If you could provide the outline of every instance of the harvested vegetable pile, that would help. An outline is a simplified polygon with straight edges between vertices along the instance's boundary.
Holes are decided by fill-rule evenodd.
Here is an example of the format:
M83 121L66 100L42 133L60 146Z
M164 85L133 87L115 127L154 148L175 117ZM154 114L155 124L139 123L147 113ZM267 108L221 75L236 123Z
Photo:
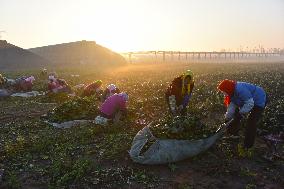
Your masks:
M166 118L159 123L153 124L149 127L155 137L162 139L168 139L189 140L193 140L198 139L205 138L209 136L217 130L214 128L210 128L206 125L202 124L199 118L193 116L189 117L184 117L178 116L173 118L169 117Z
M74 97L74 99L70 100L67 101L62 104L54 109L50 112L49 112L47 116L49 121L54 122L61 123L67 121L75 120L88 119L95 119L99 112L98 111L98 102L97 97L93 96L89 97L86 97L82 98L78 97Z

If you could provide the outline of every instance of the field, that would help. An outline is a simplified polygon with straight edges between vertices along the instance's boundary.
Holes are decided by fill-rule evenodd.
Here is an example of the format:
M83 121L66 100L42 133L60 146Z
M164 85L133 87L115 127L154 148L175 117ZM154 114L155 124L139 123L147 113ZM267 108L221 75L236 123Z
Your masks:
M82 68L65 70L57 70L57 74L73 86L77 84L90 82L96 79L104 80L103 86L114 82L122 91L126 91L130 95L129 106L129 117L122 123L105 127L96 125L84 125L68 129L59 129L53 128L42 121L41 116L50 111L61 103L60 99L55 101L44 96L35 97L27 99L13 97L0 101L0 168L3 172L0 182L0 188L210 188L284 188L284 161L280 159L273 161L268 161L263 158L268 149L261 137L257 137L254 154L251 158L241 158L236 145L242 142L242 134L240 139L225 137L220 140L208 151L195 157L180 162L164 165L149 166L136 164L130 158L128 154L132 140L138 131L150 122L158 120L168 114L167 107L164 97L164 91L173 78L187 69L191 69L195 74L195 87L189 107L189 113L199 116L208 127L216 127L223 123L225 110L221 93L217 93L216 86L219 81L226 78L254 83L263 87L269 95L269 103L265 111L265 115L259 128L260 134L278 132L282 129L278 120L278 115L284 112L284 64L193 64L141 64L103 70ZM41 91L45 90L45 81L43 77L35 83L35 89ZM40 72L31 71L26 73L5 73L12 78L22 74L36 74Z

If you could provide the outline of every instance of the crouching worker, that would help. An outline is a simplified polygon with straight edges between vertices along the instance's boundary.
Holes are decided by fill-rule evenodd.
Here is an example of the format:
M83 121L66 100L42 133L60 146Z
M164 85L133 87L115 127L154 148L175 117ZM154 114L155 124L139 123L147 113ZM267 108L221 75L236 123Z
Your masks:
M0 76L0 89L5 88L6 88L7 80L7 78L3 76L2 75L1 73Z
M40 77L42 78L46 78L48 74L47 70L48 69L44 68L40 71Z
M51 93L66 93L70 94L72 93L72 89L71 88L68 84L64 79L58 79L54 77L56 76L52 75L49 75L48 80L49 80L48 83L48 92Z
M109 84L111 85L108 85L106 89L104 91L102 95L102 99L101 101L103 102L109 97L115 94L116 92L117 94L120 93L119 87L118 89L117 86L113 84Z
M11 91L9 90L8 79L0 74L0 99L6 97L7 97L11 95Z
M15 82L12 86L13 92L27 92L32 91L33 83L35 80L34 76L24 77L26 76L19 78L15 80Z
M191 70L187 70L185 73L178 77L174 79L167 89L165 94L167 103L169 107L169 111L170 111L172 115L176 116L177 115L186 115L186 108L189 102L194 86L193 73Z
M117 123L119 122L125 118L127 114L127 105L128 97L127 93L123 92L122 93L116 94L113 95L106 99L106 101L101 105L100 110L100 116L97 117L96 120L100 119L104 119L105 122L109 121L107 120L111 120L115 123Z
M102 80L97 80L92 83L86 86L83 91L82 96L82 97L95 95L100 96L101 96L102 91L101 88L102 84Z
M240 129L240 123L241 119L248 115L248 118L246 122L245 131L245 136L243 148L247 150L252 147L253 147L256 135L257 125L258 122L261 118L267 101L267 97L265 91L261 87L248 83L229 80L227 79L220 82L217 89L224 93L225 98L224 99L224 103L227 107L227 111L225 115L225 120L228 121L233 118L232 122L228 129L228 133L231 134L236 135Z

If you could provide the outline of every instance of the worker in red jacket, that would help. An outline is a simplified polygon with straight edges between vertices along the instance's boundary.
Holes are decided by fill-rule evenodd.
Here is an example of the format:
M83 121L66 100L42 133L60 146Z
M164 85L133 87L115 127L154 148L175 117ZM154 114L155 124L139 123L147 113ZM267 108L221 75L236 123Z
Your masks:
M93 82L94 83L89 84L84 88L83 92L82 97L89 96L93 96L91 95L98 94L96 95L100 96L102 92L101 85L102 87L102 80L97 80Z
M169 109L169 110L174 116L179 115L186 115L186 108L189 102L194 86L193 72L191 70L187 70L187 71L178 77L175 78L172 82L167 89L165 94L166 98L166 102L168 103Z

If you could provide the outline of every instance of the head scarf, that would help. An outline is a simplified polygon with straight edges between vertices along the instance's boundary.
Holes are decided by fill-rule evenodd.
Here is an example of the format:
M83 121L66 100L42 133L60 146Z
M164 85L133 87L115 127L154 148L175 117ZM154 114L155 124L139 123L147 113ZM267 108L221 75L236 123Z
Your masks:
M97 85L96 86L100 87L102 84L102 80L97 80L93 82Z
M193 72L191 70L187 70L182 76L182 95L184 95L187 90L187 92L189 95L191 91L190 84L193 80ZM186 77L187 77L190 76L190 81L187 86L184 86L184 84Z
M122 92L118 94L119 96L123 97L124 100L127 101L129 100L129 97L127 93L123 92Z
M56 79L54 75L49 75L48 79L52 81L52 82L56 81Z
M27 82L33 83L34 79L35 80L34 76L31 76L27 78L24 80Z
M57 73L56 72L52 72L48 75L50 76L54 76L56 78L57 77Z
M107 86L107 88L109 91L110 92L114 91L114 89L115 91L117 87L113 84L111 84Z
M231 101L231 97L233 96L235 90L236 82L236 81L226 79L222 81L221 81L218 86L217 88L221 91L226 93L228 95L225 95L224 99L224 103L227 107L229 105Z

